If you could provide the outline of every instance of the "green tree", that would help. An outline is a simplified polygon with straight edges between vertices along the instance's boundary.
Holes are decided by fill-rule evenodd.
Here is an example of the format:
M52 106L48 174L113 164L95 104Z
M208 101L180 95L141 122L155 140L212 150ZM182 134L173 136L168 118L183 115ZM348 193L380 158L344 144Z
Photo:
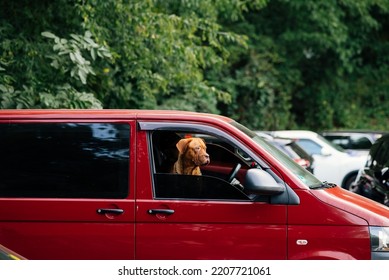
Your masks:
M84 108L88 107L121 108L172 108L212 112L218 112L216 106L217 102L230 102L230 94L211 85L204 75L205 70L211 68L221 68L228 58L229 54L223 44L235 44L245 48L247 38L230 32L225 32L217 20L219 15L237 17L250 6L243 1L237 0L211 1L138 1L109 0L105 1L91 0L86 1L76 0L72 1L57 0L40 2L33 5L26 5L28 1L3 1L0 23L4 27L1 31L3 39L0 48L2 52L1 64L3 75L0 81L1 99L2 108ZM61 7L61 17L57 17L57 7ZM255 5L258 0L249 5Z
M337 0L317 0L313 1L299 0L290 1L286 0L273 0L260 12L250 12L246 18L253 27L250 34L245 34L251 38L256 38L254 34L258 34L270 41L268 51L279 58L280 63L272 65L282 74L278 78L278 83L288 89L286 94L289 98L291 113L295 122L281 122L276 128L292 128L296 126L317 130L325 128L342 127L354 128L359 127L372 128L374 121L366 121L367 117L387 126L389 110L384 111L365 99L369 96L373 99L377 99L388 105L388 93L387 82L382 77L388 74L387 65L388 36L387 32L389 0L363 0L359 1Z
M107 0L104 5L98 5L99 1L87 1L79 6L83 20L83 26L97 36L100 41L107 42L114 54L115 60L107 74L108 78L105 85L99 84L103 87L96 90L99 97L107 107L116 108L150 108L179 109L218 113L216 106L217 102L229 103L231 98L229 93L217 87L213 86L204 74L209 69L221 69L228 59L229 55L226 45L234 44L242 48L246 47L247 38L231 32L226 32L218 22L219 16L237 17L249 7L242 1L234 0L214 1L210 0L198 1L121 1Z
M52 1L38 1L32 5L27 1L3 1L0 12L0 108L101 108L102 104L95 96L86 83L87 76L95 73L91 63L97 58L89 51L96 49L101 52L101 47L96 45L90 33L86 32L82 36L71 34L83 31L74 19L75 7L64 0ZM52 33L63 35L69 38L60 38ZM61 7L61 12L58 16L58 7ZM50 29L53 33L45 31Z
M309 128L316 131L325 128L375 128L386 129L389 118L388 103L389 86L386 78L389 73L388 54L389 0L383 0L252 0L177 0L44 0L32 3L27 0L3 0L0 7L0 108L149 108L178 109L218 113L232 117L255 129Z

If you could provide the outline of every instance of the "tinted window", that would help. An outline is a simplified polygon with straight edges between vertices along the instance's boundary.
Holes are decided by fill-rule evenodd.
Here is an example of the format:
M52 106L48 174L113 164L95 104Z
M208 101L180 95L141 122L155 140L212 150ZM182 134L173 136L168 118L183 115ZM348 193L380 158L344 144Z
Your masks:
M314 154L321 154L322 147L314 142L308 139L299 139L295 141L309 153L309 154L313 155Z
M341 147L346 149L349 148L350 142L350 141L349 137L345 136L334 136L326 135L325 138L329 140L335 144L341 146Z
M129 124L118 124L96 123L91 124L77 123L61 123L59 124L0 124L0 173L1 177L0 184L0 197L49 197L72 198L123 198L128 195L129 143Z
M345 149L369 150L372 145L372 143L369 138L360 134L351 134L349 135L325 135L325 138L329 140L333 143L340 146Z
M365 149L367 150L371 148L372 144L370 140L366 137L362 136L351 136L350 139L350 149L361 149L361 150Z
M207 176L180 175L172 174L156 174L155 178L156 194L155 194L157 198L184 199L211 199L216 200L220 199L233 200L248 200L248 197L240 190L225 181L215 177Z

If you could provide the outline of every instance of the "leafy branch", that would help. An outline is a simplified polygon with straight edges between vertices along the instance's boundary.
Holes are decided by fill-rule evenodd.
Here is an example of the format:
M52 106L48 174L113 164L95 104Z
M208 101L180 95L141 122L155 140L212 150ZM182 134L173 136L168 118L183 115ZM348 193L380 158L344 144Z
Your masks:
M70 73L70 76L79 80L83 84L87 84L87 79L88 75L96 75L91 62L94 61L98 58L106 59L107 58L112 58L112 54L110 52L105 46L101 46L93 40L91 32L86 31L84 35L70 34L70 39L61 38L48 31L44 31L41 35L47 38L54 40L53 50L55 53L47 56L52 60L51 66L64 73Z

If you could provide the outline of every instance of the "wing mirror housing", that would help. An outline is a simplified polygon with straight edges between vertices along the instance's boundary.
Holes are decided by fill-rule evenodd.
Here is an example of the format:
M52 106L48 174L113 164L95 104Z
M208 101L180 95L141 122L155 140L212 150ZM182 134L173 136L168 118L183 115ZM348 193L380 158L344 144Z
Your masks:
M278 184L274 178L270 174L265 171L260 169L253 168L248 170L246 175L245 182L245 190L253 194L260 195L276 195L284 192L286 187L281 184Z
M321 149L321 155L324 156L330 156L331 154L331 153L330 149L329 149L325 147Z

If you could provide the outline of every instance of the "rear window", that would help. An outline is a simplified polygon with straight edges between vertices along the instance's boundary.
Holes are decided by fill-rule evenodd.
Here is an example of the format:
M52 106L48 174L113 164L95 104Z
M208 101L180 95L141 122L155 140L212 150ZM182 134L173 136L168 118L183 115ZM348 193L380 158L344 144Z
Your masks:
M21 124L0 124L0 197L73 198L125 198L128 194L129 146L129 138L130 130L128 124L95 123L35 123Z
M343 136L339 135L333 136L335 135L326 135L325 138L338 145L345 149L369 150L372 145L372 142L367 137L357 134L355 135Z

